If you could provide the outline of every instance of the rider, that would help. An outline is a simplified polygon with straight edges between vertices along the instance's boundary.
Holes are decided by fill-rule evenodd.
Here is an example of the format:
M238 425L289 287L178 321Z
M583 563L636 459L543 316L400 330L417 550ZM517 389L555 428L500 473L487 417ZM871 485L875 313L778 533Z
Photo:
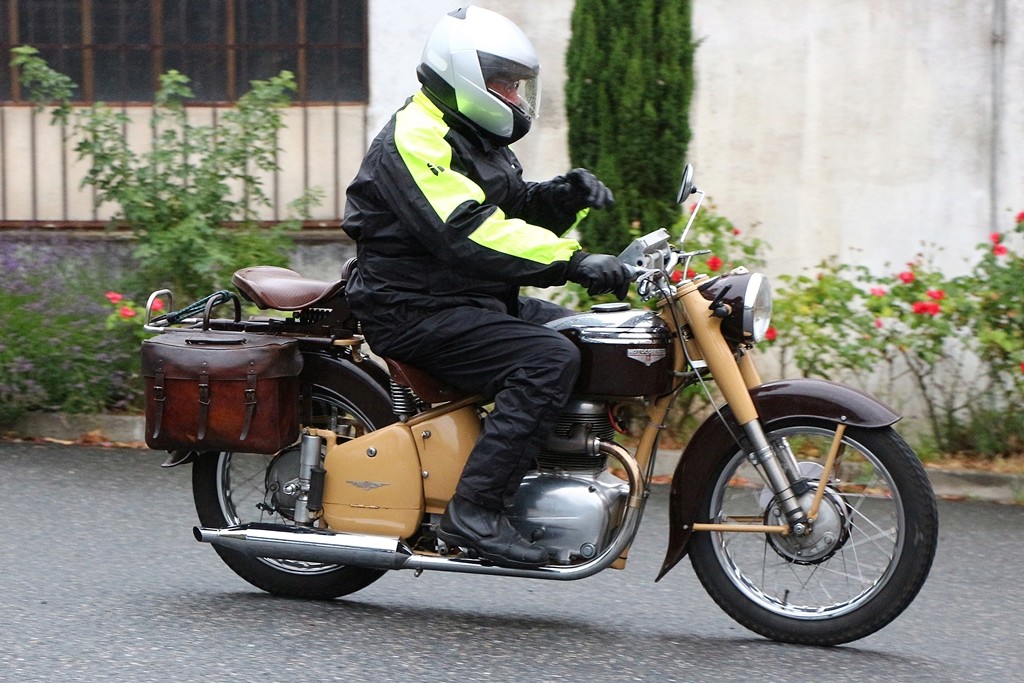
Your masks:
M357 243L357 266L347 285L348 299L374 352L414 366L467 393L481 395L495 402L438 528L439 538L449 545L475 549L484 559L503 565L528 568L546 563L546 551L522 537L503 514L568 398L579 371L579 353L569 339L542 325L571 312L547 301L519 296L519 286L555 286L570 280L586 286L591 294L614 292L624 298L631 271L611 255L587 254L576 240L565 236L592 208L602 208L613 202L612 192L587 170L576 169L546 182L524 182L518 159L507 146L526 134L537 114L539 62L533 45L516 25L495 12L472 6L446 14L428 38L417 73L421 86L374 139L348 192L343 228Z

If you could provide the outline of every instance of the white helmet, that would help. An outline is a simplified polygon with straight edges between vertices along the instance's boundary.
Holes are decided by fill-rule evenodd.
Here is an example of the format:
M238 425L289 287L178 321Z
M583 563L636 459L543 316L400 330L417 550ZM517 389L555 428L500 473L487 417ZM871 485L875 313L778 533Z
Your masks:
M450 12L438 23L426 42L417 74L426 91L442 109L463 119L486 137L499 144L507 145L523 137L529 130L533 119L539 115L539 61L532 43L516 25L497 13L479 7L471 6Z

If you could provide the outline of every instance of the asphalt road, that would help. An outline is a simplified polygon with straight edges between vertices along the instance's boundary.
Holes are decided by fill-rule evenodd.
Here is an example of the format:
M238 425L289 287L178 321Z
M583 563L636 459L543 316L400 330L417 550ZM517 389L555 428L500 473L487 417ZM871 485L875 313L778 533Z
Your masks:
M0 442L0 499L3 507L0 564L0 681L376 681L997 681L1024 680L1024 588L1024 507L962 502L940 504L940 546L933 572L917 600L899 619L875 635L846 646L825 649L775 644L737 626L709 600L685 561L657 585L653 583L666 539L667 486L657 486L627 568L568 583L397 571L349 598L327 603L277 599L253 589L223 566L211 548L194 542L189 467L160 470L161 453Z

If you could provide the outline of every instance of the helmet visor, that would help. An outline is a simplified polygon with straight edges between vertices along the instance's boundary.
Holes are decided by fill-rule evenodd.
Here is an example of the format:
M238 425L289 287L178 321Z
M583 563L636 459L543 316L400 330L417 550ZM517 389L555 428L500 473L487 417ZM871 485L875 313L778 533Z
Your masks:
M512 81L506 79L494 78L486 81L488 90L511 106L515 107L531 120L536 119L539 115L540 88L539 80L535 78Z
M540 93L539 68L529 67L514 61L481 52L479 55L482 74L487 90L521 112L530 120L537 118L540 112Z

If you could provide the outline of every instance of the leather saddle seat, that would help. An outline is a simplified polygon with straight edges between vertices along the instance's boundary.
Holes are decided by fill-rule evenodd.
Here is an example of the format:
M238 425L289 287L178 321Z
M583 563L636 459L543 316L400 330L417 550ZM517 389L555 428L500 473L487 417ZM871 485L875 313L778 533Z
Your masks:
M395 382L410 389L418 398L427 403L434 404L455 401L471 395L431 376L425 372L405 363L389 358L384 358L391 377Z
M232 282L243 296L261 309L270 309L284 311L296 311L311 307L334 297L344 289L345 279L329 282L309 279L294 271L284 268L272 266L253 266L236 271L232 278Z
M261 309L296 311L315 306L337 296L343 289L355 265L354 257L343 265L341 279L332 282L310 279L292 270L273 266L256 266L235 271L232 281L242 295ZM391 376L397 383L410 389L423 401L431 404L442 403L460 399L469 395L415 367L390 358L384 358Z

